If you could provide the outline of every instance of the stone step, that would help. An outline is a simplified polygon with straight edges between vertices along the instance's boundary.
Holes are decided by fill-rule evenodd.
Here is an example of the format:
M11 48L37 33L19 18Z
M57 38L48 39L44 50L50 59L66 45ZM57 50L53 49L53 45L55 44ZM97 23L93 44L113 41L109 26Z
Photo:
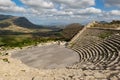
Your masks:
M99 52L99 55L95 56L99 58L93 63L98 64L99 64L99 63L104 57L104 50L101 46L97 45L96 44L96 48Z
M79 62L82 62L84 58L84 53L80 50L76 48L72 49L78 53L80 58L79 57Z
M112 41L118 43L119 46L120 44L120 39L119 39L111 38L113 39L109 39L105 41Z
M108 42L104 42L101 44L103 44L109 47L109 48L111 52L117 52L117 50L114 45L113 45Z
M81 50L83 52L84 58L83 56L83 61L86 62L88 57L88 52L83 48L78 49Z
M95 59L96 52L92 50L94 49L92 48L94 45L95 44L91 44L89 45L83 46L84 50L85 48L86 50L89 54L90 55L92 56L87 59L89 61L93 61L94 57Z
M86 50L89 54L89 58L87 59L89 63L90 62L91 62L92 59L95 58L93 51L90 49L86 49Z
M106 49L110 51L109 54L111 54L109 58L110 60L105 64L109 64L116 59L117 53L112 51L110 47L104 44L101 45L103 45L107 48Z
M92 55L91 59L89 61L93 63L94 63L94 59L98 58L97 57L98 54L99 56L99 53L95 48L91 47L92 48L87 49L91 51Z
M104 44L105 44L112 48L112 52L114 52L117 57L118 55L118 53L119 51L115 45L109 42L105 42ZM113 46L114 46L114 47L113 48Z
M107 65L108 69L115 69L117 64L118 67L120 62L120 57L116 57L116 59L109 64Z
M82 51L85 56L85 59L87 62L92 55L92 53L87 49L83 47L82 48L79 46L78 45L77 49Z
M108 40L110 41L106 41L112 44L118 48L119 50L120 48L120 43L119 43L115 40ZM120 41L119 40L119 42L120 42Z
M103 43L111 47L113 51L118 52L118 48L119 46L114 44L116 43L111 41L107 41Z
M113 35L109 38L107 39L114 39L112 38L117 39L115 38L119 39L120 39L120 35Z
M102 49L103 47L103 52L104 51L102 54L104 55L102 55L103 57L101 61L100 60L98 64L102 64L101 65L105 64L105 61L106 63L108 56L109 58L109 53L108 52L104 47L105 46L99 45Z
M114 40L108 40L107 42L111 43L112 44L117 47L118 50L120 50L120 41Z
M80 58L80 62L79 66L82 68L85 68L84 64L85 65L88 66L88 67L86 67L90 69L90 66L89 68L88 64L86 64L90 62L94 64L94 68L96 67L96 69L115 69L115 68L119 69L120 67L119 68L120 64L120 52L119 54L120 50L120 35L112 35L112 36L106 39L105 40L100 42L96 44L92 43L94 44L89 44L82 47L81 47L79 42L76 43L73 48L75 48L72 50L74 50L78 53L79 53ZM91 70L92 69L93 69L92 67Z

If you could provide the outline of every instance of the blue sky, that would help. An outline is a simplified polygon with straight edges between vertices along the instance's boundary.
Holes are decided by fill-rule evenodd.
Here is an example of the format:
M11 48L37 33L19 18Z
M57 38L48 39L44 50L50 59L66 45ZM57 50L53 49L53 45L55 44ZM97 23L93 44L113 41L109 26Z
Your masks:
M27 18L34 23L39 24L45 25L56 24L63 24L76 23L80 23L85 24L89 22L96 21L111 21L117 19L115 20L120 20L120 0L0 0L0 13L3 14L7 14L17 16L23 16Z
M19 6L23 6L24 4L19 0L11 0L13 1Z

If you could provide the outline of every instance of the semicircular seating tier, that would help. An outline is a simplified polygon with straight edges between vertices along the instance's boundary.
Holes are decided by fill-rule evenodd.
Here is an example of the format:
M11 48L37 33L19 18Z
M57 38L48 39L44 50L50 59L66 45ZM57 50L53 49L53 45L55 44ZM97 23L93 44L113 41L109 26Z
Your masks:
M82 33L78 33L76 38L70 42L69 48L73 49L75 51L79 54L79 63L74 65L73 67L77 68L88 69L101 69L120 70L120 31L118 30L108 30L100 29L86 28ZM103 39L101 38L100 37L101 34L105 34L106 33L110 33L112 34L108 36Z

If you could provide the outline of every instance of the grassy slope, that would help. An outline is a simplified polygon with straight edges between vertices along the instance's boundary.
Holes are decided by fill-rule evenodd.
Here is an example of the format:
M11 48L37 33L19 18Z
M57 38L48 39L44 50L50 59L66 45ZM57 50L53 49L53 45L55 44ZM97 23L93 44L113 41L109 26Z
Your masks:
M56 28L50 28L44 27L37 25L34 24L30 22L30 21L23 17L19 17L9 16L2 15L2 17L0 14L0 47L10 48L13 47L21 47L31 45L35 45L42 42L48 42L46 41L56 40L62 37L61 36L59 33L59 31L54 31L56 30L60 30Z

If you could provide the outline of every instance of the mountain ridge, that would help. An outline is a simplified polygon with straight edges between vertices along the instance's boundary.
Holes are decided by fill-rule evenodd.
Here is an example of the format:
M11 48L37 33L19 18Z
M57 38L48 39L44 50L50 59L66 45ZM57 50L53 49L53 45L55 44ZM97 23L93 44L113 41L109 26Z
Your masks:
M28 20L28 19L24 17L20 17L8 15L0 15L0 30L8 30L18 32L23 32L27 33L37 31L41 31L41 30L46 31L50 31L53 29L50 29L50 28L39 25L34 24Z

